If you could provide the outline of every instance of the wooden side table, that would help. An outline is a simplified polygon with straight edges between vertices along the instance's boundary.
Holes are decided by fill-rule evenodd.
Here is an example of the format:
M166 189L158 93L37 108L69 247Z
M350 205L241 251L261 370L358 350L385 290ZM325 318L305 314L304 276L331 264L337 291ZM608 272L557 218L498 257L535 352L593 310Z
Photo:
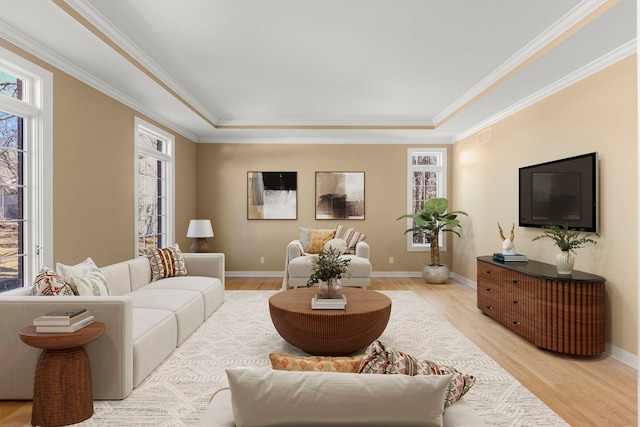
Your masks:
M36 326L27 326L19 331L20 340L32 347L43 349L37 364L35 374L32 416L31 424L35 426L54 427L79 423L93 416L93 401L90 362L87 354L83 346L96 340L103 334L105 327L104 323L95 322L73 333L36 333Z

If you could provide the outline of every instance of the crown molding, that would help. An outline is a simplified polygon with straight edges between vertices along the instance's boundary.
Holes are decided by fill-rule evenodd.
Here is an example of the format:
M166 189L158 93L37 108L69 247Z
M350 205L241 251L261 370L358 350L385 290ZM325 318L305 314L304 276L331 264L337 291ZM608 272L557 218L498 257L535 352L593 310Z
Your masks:
M481 130L493 125L526 108L550 96L555 94L568 87L597 73L614 64L636 53L637 51L637 38L624 44L605 55L558 80L538 91L481 122L461 133L456 135L454 139L454 143L466 138L476 133Z
M132 57L144 68L143 72L153 79L157 79L177 94L188 104L187 107L193 108L200 114L215 125L219 119L210 111L195 97L183 87L168 73L127 37L110 23L95 7L88 2L77 0L61 0L69 6L94 26L106 37L113 43Z
M403 144L450 145L455 142L452 138L446 137L431 137L427 136L401 137L395 138L391 136L383 137L351 136L338 135L323 137L305 137L277 136L246 135L231 134L227 135L218 135L211 137L206 137L200 138L195 142L200 143L223 144L221 143L244 144L269 144L298 145L394 145Z
M585 0L571 10L562 18L555 23L508 59L502 64L441 112L434 117L433 122L437 128L445 120L452 116L489 90L493 84L497 84L509 74L513 72L521 65L543 49L607 2L607 0Z

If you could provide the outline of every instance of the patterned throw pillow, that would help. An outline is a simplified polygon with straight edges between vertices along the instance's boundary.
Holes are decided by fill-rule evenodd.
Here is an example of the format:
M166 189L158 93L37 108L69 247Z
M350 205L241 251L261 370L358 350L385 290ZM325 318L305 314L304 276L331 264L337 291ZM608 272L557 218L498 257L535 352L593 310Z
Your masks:
M360 365L357 373L382 374L429 375L446 375L453 374L446 393L444 407L445 409L460 399L475 383L475 377L463 374L454 368L449 366L439 365L433 362L426 360L418 360L414 357L386 346L376 339L367 349Z
M75 276L71 277L70 285L76 289L77 295L84 296L106 296L110 295L108 284L106 278L98 268L94 267L83 276Z
M35 279L31 292L31 296L74 296L74 292L67 282L63 278L47 267L43 267Z
M335 229L317 229L309 228L309 243L306 249L306 253L313 254L318 254L322 252L324 248L325 243L334 238L335 233Z
M63 277L66 282L70 283L73 277L81 277L85 275L95 268L97 267L92 258L88 257L88 258L78 264L72 266L63 264L59 262L56 265L56 270L57 274Z
M363 357L362 355L346 357L314 356L301 356L279 353L271 353L269 356L273 369L277 370L296 371L342 372L347 373L356 373Z
M355 247L357 243L366 239L367 235L356 231L352 228L347 228L339 224L336 229L335 238L339 238L345 240L347 245L347 249L345 253L350 254L355 254Z
M145 254L148 258L151 266L152 277L152 281L156 281L167 277L186 276L188 275L183 256L177 243L171 247L155 249L146 249Z

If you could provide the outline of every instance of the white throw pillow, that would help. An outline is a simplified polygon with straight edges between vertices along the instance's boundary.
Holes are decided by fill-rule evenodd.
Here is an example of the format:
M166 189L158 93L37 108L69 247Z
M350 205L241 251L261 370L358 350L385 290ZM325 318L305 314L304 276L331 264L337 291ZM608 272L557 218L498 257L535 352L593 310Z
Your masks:
M331 247L340 251L340 254L344 254L347 250L347 244L345 240L343 239L338 238L334 238L325 243L324 247L324 251Z
M108 284L106 278L98 268L94 268L82 277L75 276L71 278L70 285L76 289L79 296L106 296L110 295Z
M87 259L80 263L72 266L63 264L59 262L56 263L56 270L57 274L64 278L65 281L70 282L73 277L81 277L89 273L92 269L97 268L92 258L88 257Z
M443 422L443 401L451 376L360 375L354 373L282 371L248 367L235 367L226 370L232 397L233 414L237 427L278 426L316 427L327 426L358 426L377 427L399 425L406 426L441 427Z

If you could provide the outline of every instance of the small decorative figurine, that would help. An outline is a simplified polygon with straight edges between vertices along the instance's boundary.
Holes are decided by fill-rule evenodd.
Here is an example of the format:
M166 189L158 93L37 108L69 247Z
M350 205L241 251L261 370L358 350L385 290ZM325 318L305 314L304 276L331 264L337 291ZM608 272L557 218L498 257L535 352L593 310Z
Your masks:
M515 223L512 224L512 230L511 228L510 238L505 238L503 231L499 223L498 224L499 232L500 236L503 241L502 248L502 254L507 255L515 255L516 251L515 246L513 242L514 238Z

